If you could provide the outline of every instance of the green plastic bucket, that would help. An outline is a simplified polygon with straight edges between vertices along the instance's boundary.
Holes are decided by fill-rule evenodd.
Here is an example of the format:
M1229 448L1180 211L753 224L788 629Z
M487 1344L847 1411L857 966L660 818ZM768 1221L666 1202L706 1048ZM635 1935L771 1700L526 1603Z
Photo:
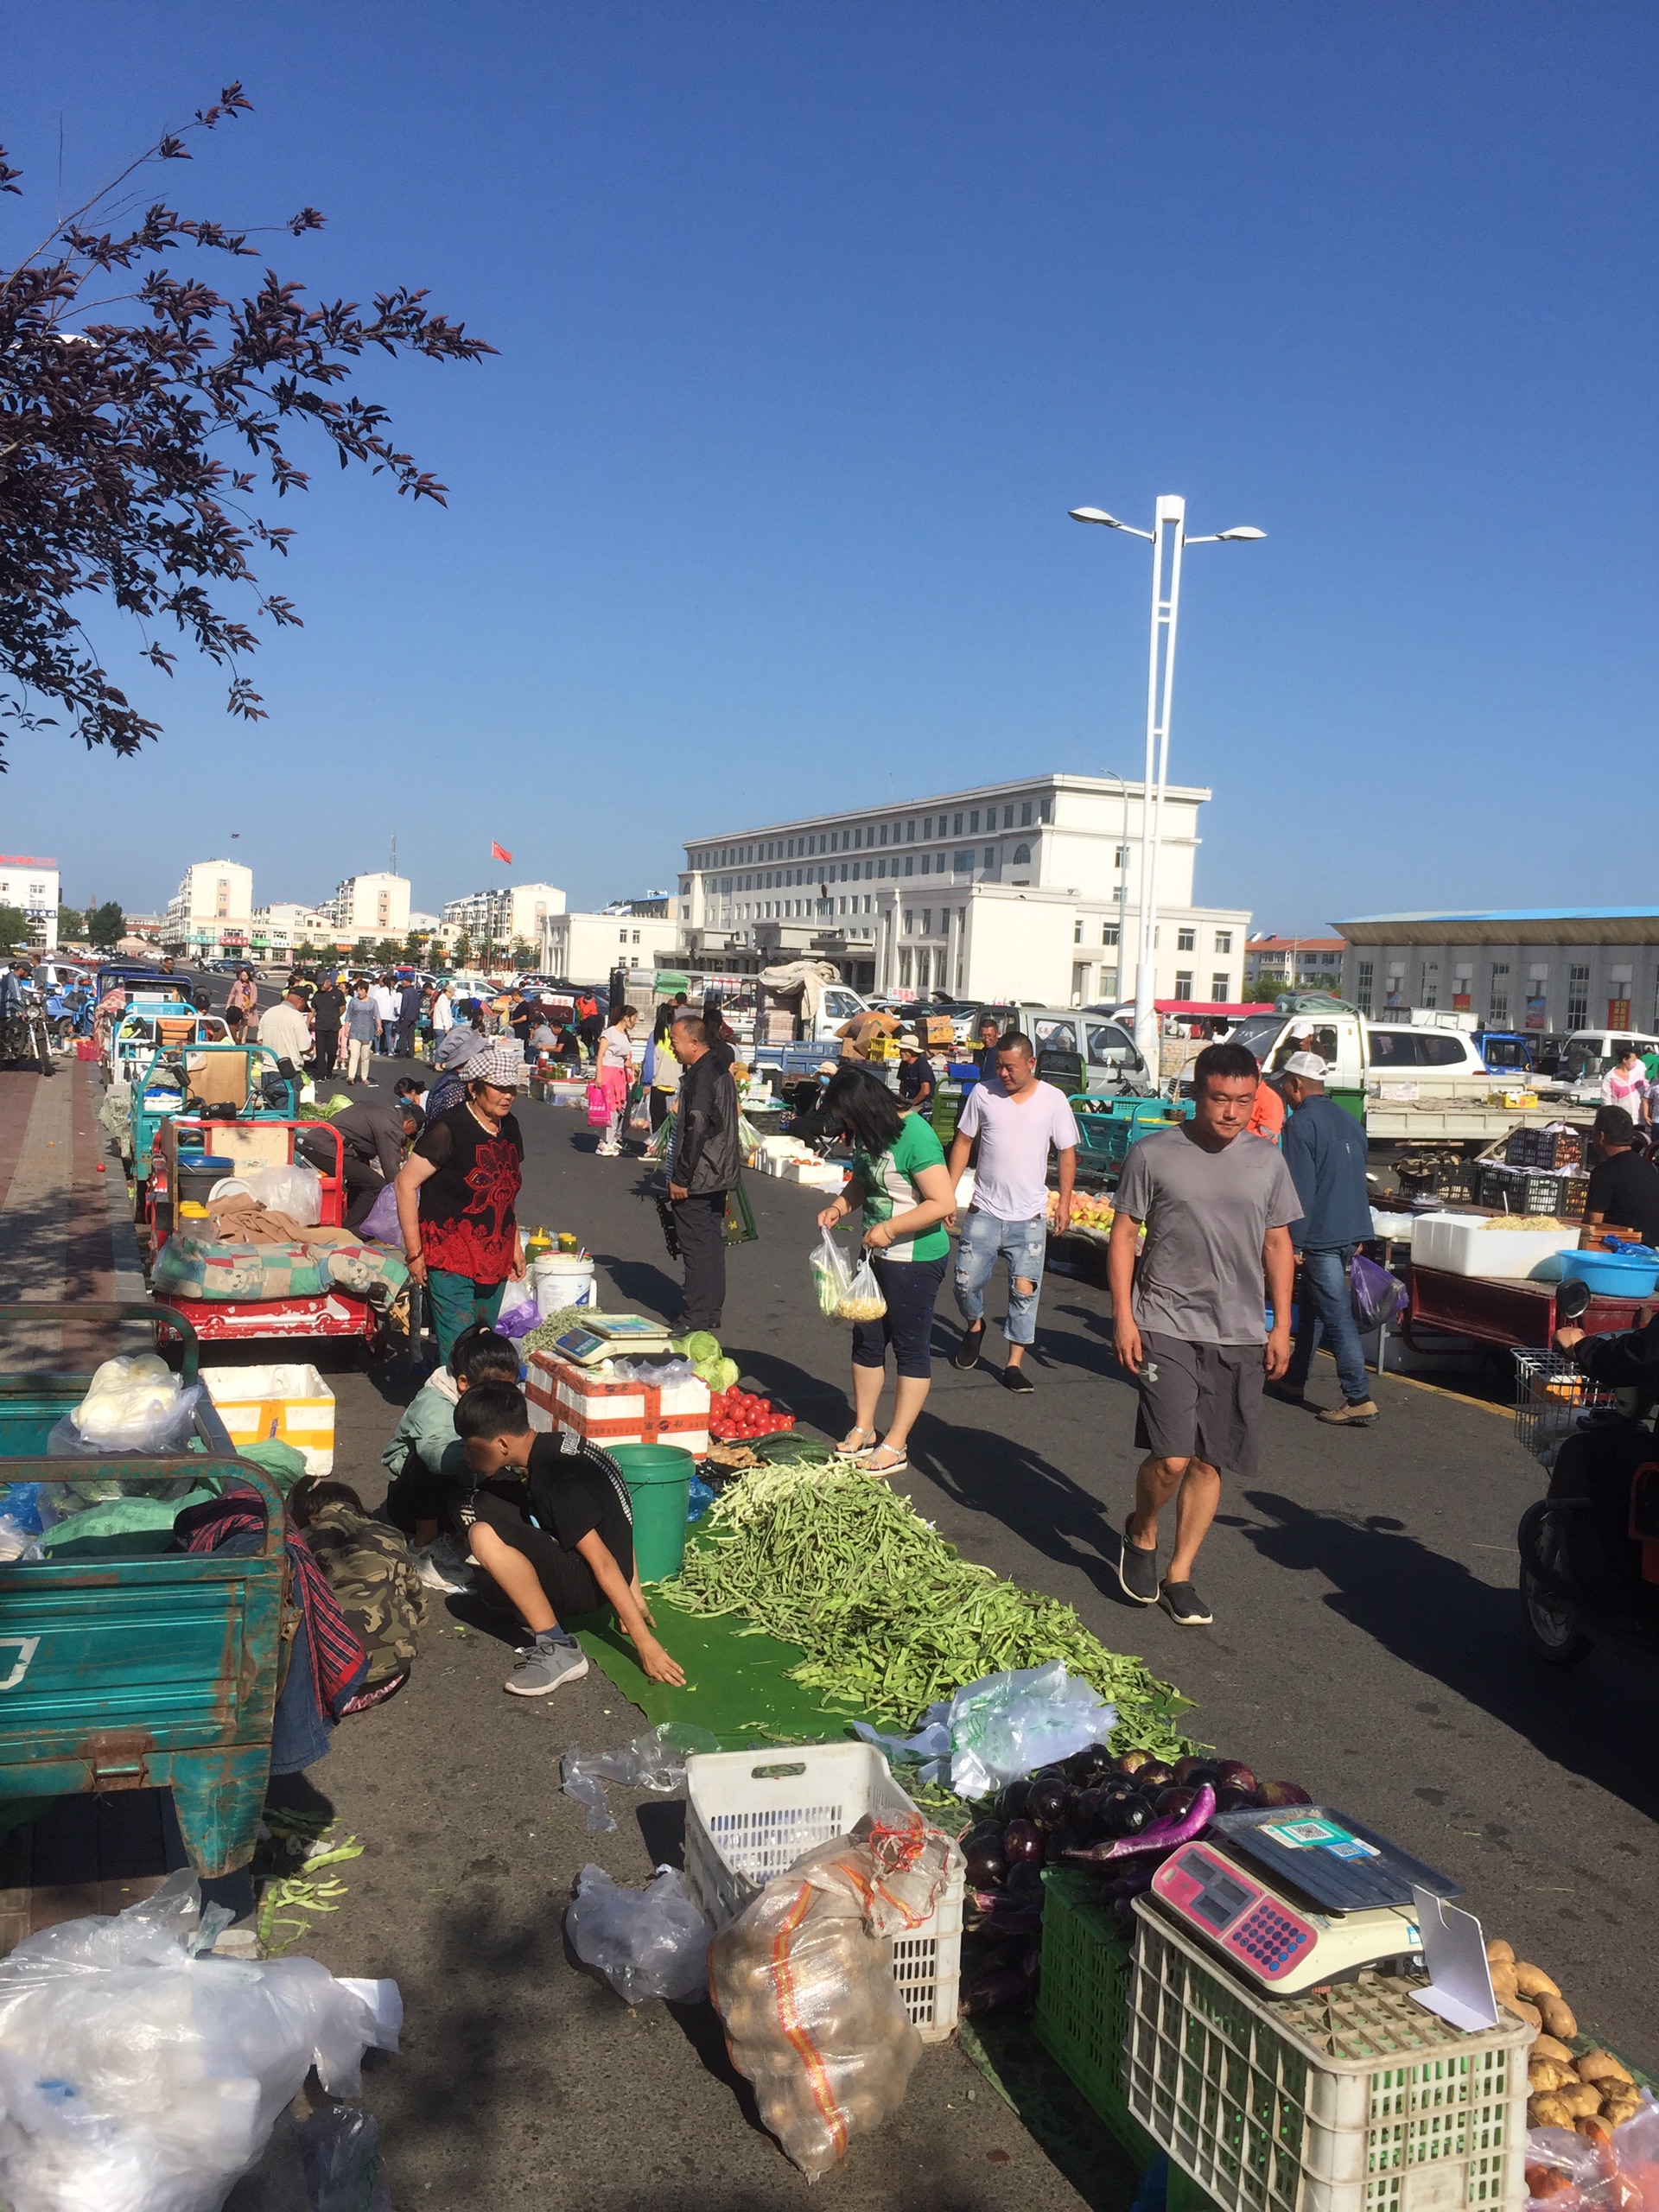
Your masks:
M690 1452L670 1445L618 1445L607 1447L622 1472L632 1503L635 1565L641 1583L659 1581L678 1573L683 1564L694 1460Z

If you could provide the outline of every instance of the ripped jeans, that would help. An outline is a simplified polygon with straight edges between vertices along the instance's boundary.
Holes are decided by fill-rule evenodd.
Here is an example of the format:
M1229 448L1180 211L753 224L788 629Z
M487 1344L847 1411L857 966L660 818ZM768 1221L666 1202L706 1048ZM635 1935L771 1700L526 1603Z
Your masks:
M971 1327L983 1317L983 1293L1000 1256L1007 1260L1009 1287L1005 1332L1008 1343L1028 1346L1034 1342L1037 1310L1046 1244L1046 1222L1041 1215L1027 1221L1007 1222L971 1208L962 1222L954 1287L959 1309ZM1031 1286L1025 1293L1017 1287L1022 1281Z

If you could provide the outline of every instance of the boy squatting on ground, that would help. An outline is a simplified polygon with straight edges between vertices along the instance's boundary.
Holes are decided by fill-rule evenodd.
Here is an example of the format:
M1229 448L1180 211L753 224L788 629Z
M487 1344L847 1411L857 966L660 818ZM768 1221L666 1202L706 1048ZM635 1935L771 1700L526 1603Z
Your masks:
M467 1556L453 1537L442 1533L450 1525L455 1493L471 1480L455 1426L455 1408L463 1392L482 1381L518 1382L520 1356L514 1344L480 1322L462 1332L455 1340L448 1363L437 1368L409 1404L381 1457L391 1479L385 1503L386 1516L410 1539L422 1580L427 1588L456 1595L470 1587L465 1574Z
M475 1562L510 1601L535 1637L505 1687L516 1695L543 1696L586 1675L589 1662L561 1620L610 1607L634 1646L639 1666L649 1679L679 1688L684 1672L655 1639L634 1565L631 1502L620 1471L606 1453L569 1434L532 1432L525 1400L515 1383L480 1381L467 1389L456 1406L455 1420L472 1481L460 1494L458 1516Z

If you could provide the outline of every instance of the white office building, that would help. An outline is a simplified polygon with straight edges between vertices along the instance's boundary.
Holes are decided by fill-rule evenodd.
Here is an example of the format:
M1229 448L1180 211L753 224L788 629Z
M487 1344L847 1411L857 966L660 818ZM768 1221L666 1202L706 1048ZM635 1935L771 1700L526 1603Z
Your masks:
M547 883L529 883L478 892L444 904L443 921L457 933L464 932L478 944L486 941L509 948L515 944L540 945L544 921L566 912L565 892Z
M1471 1014L1486 1027L1559 1034L1602 1027L1659 1033L1659 912L1646 907L1558 907L1545 909L1382 915L1336 923L1344 940L1341 994L1367 1014L1382 1015L1419 1007Z
M59 866L54 859L32 855L0 854L0 905L16 907L27 916L29 944L38 950L51 951L57 947L57 918L60 900Z
M389 872L376 872L351 877L340 884L332 899L323 902L322 910L329 915L339 939L355 943L391 938L401 946L410 931L410 880Z
M545 916L537 939L542 972L580 984L604 985L616 968L653 971L675 963L680 925L673 917L615 911L599 913L562 911Z
M749 972L780 959L815 956L833 960L854 988L904 997L955 996L1064 1005L1116 1001L1133 995L1141 896L1142 785L1077 775L1046 774L934 797L712 834L688 841L680 882L680 967ZM1154 996L1161 999L1236 1000L1249 912L1193 905L1198 814L1208 789L1175 786L1166 793L1156 888L1158 918Z
M162 917L161 944L166 952L194 960L243 955L249 950L252 923L252 871L249 867L226 860L211 860L188 866Z

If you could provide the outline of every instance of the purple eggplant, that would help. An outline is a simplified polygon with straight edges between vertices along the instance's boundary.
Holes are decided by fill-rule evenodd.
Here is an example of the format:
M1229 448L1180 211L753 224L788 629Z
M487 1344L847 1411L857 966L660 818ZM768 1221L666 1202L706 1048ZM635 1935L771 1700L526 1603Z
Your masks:
M1029 1817L1042 1826L1052 1827L1058 1825L1066 1819L1072 1796L1071 1786L1059 1776L1042 1777L1033 1782L1029 1798Z
M1217 1779L1223 1784L1255 1793L1260 1786L1255 1772L1242 1761L1223 1760L1217 1764Z
M1004 1822L1027 1817L1031 1785L1027 1778L1018 1778L1006 1786L998 1802L998 1814Z
M1090 1789L1097 1786L1112 1769L1112 1758L1107 1746L1097 1743L1085 1748L1065 1762L1065 1772L1075 1788Z
M1099 1842L1081 1851L1065 1853L1065 1863L1070 1866L1099 1866L1117 1859L1155 1852L1165 1853L1198 1836L1213 1816L1216 1809L1215 1791L1208 1783L1199 1787L1188 1810L1178 1820L1160 1818L1142 1829L1138 1834L1122 1836L1113 1842Z
M1136 1835L1151 1824L1155 1817L1149 1799L1135 1794L1116 1796L1103 1808L1099 1835L1106 1840Z
M1003 1847L1007 1865L1010 1870L1020 1864L1042 1865L1046 1854L1044 1837L1033 1822L1024 1819L1010 1821L1004 1829Z
M1213 1786L1220 1777L1217 1762L1190 1754L1175 1762L1173 1771L1176 1783L1195 1787L1207 1782Z
M1255 1790L1223 1782L1215 1785L1217 1813L1226 1813L1256 1808L1261 1802Z
M972 1978L963 1986L960 2010L969 2018L992 2012L1022 2005L1029 2000L1030 1985L1021 1967L995 1966Z
M1145 1790L1154 1790L1173 1784L1176 1778L1172 1766L1163 1761L1147 1760L1135 1773L1136 1788Z
M1004 1885L1004 1893L1008 1898L1034 1903L1040 1906L1044 1893L1040 1866L1034 1862L1027 1861L1011 1866Z
M1189 1811L1197 1796L1197 1787L1177 1783L1160 1791L1154 1800L1155 1814L1160 1820L1179 1820Z

